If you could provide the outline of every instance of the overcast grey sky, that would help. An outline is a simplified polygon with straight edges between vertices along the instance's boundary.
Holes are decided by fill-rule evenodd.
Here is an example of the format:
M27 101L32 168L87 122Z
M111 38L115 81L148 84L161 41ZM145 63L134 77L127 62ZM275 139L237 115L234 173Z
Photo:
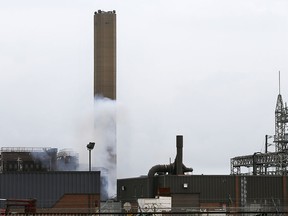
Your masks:
M0 113L0 146L12 146L72 148L80 152L80 160L87 161L86 144L93 139L93 20L94 10L117 10L117 136L118 178L146 175L151 167L157 164L168 164L170 157L173 161L176 153L175 141L177 133L184 135L184 162L187 167L193 167L195 174L230 174L230 158L264 150L264 134L274 134L274 112L278 90L278 71L281 70L282 84L281 90L284 101L288 101L288 67L287 63L288 49L288 2L284 0L185 0L178 1L166 0L146 1L122 0L83 0L0 0L0 96L1 100Z

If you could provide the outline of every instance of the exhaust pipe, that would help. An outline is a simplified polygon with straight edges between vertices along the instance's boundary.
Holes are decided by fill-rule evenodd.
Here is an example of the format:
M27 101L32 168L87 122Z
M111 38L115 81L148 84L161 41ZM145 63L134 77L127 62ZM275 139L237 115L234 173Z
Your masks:
M177 135L176 138L176 146L177 150L176 161L176 175L180 175L183 174L183 136L181 135Z
M191 168L187 168L183 163L183 136L181 135L177 135L176 138L176 142L177 154L174 163L166 165L156 165L151 168L148 173L148 177L153 177L156 173L160 175L164 175L168 173L168 174L173 175L182 175L186 172L191 172L194 170Z

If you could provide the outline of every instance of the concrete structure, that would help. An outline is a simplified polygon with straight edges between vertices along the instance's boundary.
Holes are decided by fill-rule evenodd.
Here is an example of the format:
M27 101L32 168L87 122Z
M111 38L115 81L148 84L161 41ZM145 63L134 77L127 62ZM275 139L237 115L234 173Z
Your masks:
M115 11L110 11L106 12L99 10L94 15L94 96L101 96L109 98L115 101L116 97L116 15Z
M115 10L106 12L99 10L94 15L94 98L100 97L108 98L112 100L116 100L116 14ZM116 191L116 178L117 174L116 167L117 160L116 151L116 112L110 111L106 112L106 116L95 114L94 124L97 128L97 124L101 124L101 128L105 127L106 130L100 131L103 140L101 145L105 145L103 155L105 155L105 168L108 168L109 178L106 178L107 188L109 188L108 193L101 192L101 198L103 198L106 193L110 197L115 195ZM94 106L97 107L97 101ZM103 179L106 177L102 174ZM103 184L106 181L102 181Z

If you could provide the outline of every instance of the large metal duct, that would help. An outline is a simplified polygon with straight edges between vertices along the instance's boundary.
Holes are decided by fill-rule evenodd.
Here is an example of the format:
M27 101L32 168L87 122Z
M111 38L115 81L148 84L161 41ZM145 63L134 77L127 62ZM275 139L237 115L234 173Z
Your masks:
M182 175L187 172L191 172L194 170L191 168L187 168L183 163L183 136L181 135L177 135L176 138L176 142L177 154L174 163L166 165L156 165L151 168L148 173L148 177L152 177L156 174L160 175L164 175L168 174L173 175Z

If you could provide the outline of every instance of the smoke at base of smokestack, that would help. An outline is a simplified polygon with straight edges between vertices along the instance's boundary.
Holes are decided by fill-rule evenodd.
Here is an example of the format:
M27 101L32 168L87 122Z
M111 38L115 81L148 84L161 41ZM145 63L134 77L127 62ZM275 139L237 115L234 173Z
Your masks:
M110 199L116 195L116 189L117 173L116 164L117 158L116 149L116 101L101 97L95 97L94 114L94 134L95 148L92 152L93 158L92 167L99 167L103 170L104 169L108 172L100 174L107 176L106 180L106 184L101 185L106 187L106 193Z

